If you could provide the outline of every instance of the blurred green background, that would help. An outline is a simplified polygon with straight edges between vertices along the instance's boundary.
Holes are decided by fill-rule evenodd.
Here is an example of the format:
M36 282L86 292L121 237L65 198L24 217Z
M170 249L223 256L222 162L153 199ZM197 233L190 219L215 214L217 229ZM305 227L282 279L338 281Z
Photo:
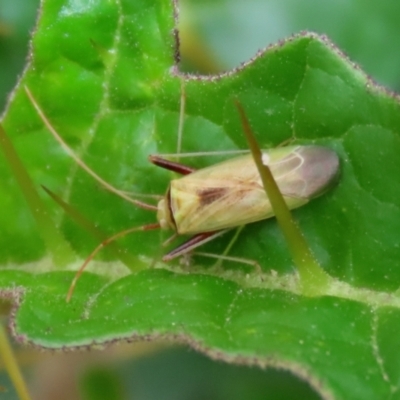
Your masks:
M400 28L400 3L395 1L355 0L249 0L245 2L238 0L184 0L180 2L181 26L183 39L185 66L192 70L206 73L233 68L252 57L258 50L296 33L306 30L326 35L357 64L377 82L394 90L400 90L400 52L396 51ZM0 0L0 109L4 108L6 96L12 89L23 70L27 54L27 45L30 32L34 26L39 0Z
M400 89L400 52L396 51L400 28L400 2L392 1L377 2L373 0L247 0L186 0L180 2L183 63L185 70L207 74L230 69L249 59L259 50L300 31L307 30L326 35L354 62L377 82L395 91ZM189 399L287 399L296 398L309 399L318 398L310 388L289 373L232 366L212 361L192 351L180 348L174 348L158 350L159 345L134 345L117 347L104 353L93 352L74 355L43 356L31 350L17 349L20 362L24 366L34 393L41 393L40 399L53 399L74 398L79 389L83 399ZM34 27L39 0L0 0L0 110L4 110L8 96L23 71L28 52L29 33ZM12 399L16 398L7 377L4 373L0 377L0 391L5 388L2 399ZM50 392L52 382L58 382L58 388L68 387L71 391ZM44 394L43 387L50 389Z

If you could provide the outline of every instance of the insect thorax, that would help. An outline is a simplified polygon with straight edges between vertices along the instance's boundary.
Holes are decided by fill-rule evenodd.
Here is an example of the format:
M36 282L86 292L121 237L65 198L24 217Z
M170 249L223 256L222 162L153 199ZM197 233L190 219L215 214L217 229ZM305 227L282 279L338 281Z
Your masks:
M176 226L171 212L170 201L170 188L168 188L168 190L164 198L163 198L158 202L157 209L157 219L160 225L161 229L167 230L171 229L176 231Z

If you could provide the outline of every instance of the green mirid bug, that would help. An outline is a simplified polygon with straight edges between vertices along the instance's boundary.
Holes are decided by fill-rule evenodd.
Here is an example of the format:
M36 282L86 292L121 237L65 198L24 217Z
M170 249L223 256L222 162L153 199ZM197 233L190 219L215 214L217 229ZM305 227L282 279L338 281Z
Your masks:
M251 154L241 155L202 169L197 170L181 163L171 161L156 155L149 156L149 160L155 165L182 175L182 177L171 180L167 186L166 193L156 206L129 198L103 180L76 156L52 126L27 88L27 94L45 125L55 138L74 159L83 168L105 187L140 207L156 211L158 222L122 231L104 241L90 254L77 272L68 292L67 301L71 298L77 281L87 265L102 247L131 232L162 228L175 231L177 235L191 235L188 240L163 256L162 261L168 261L186 254L221 235L229 229L273 217L274 213ZM313 145L300 146L300 145L263 150L263 164L268 165L289 208L294 209L303 205L328 190L337 177L339 169L339 160L337 154L329 148Z

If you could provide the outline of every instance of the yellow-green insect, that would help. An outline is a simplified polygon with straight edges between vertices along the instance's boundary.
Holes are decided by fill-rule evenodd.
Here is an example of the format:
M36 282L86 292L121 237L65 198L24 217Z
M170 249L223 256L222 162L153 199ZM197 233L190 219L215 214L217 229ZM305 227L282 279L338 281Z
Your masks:
M251 154L247 154L195 171L184 165L171 162L156 156L150 156L150 160L157 165L186 175L181 178L172 180L169 185L165 197L159 202L157 218L162 229L173 229L180 235L195 235L190 240L163 257L165 262L203 244L221 231L272 217L274 214ZM328 189L338 171L339 161L335 152L327 148L319 146L290 146L263 151L263 161L270 169L289 208L293 209L302 206Z
M102 247L122 236L135 231L156 229L160 228L173 230L179 235L192 235L188 240L164 256L162 261L168 261L185 254L219 236L229 229L272 217L274 214L251 154L238 156L226 161L198 170L177 162L173 162L159 156L150 156L149 160L156 165L183 175L181 178L171 180L167 188L165 196L160 200L157 207L132 199L128 199L139 207L157 211L158 222L125 230L104 241L92 252L78 271L68 292L67 301L71 298L76 282L86 266ZM339 160L337 154L332 150L319 145L282 147L263 151L263 163L268 165L289 208L293 209L301 206L325 192L336 178L339 168ZM99 177L76 156L50 124L28 90L28 95L44 123L54 136L77 162L83 168L110 190L120 193Z

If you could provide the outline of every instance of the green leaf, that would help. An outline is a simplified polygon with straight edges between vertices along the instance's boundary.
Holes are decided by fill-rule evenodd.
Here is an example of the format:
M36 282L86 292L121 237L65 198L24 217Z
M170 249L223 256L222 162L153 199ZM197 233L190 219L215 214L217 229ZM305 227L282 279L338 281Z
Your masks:
M238 264L224 263L224 270L209 268L210 262L195 256L188 268L175 263L151 265L166 251L161 244L169 235L157 232L138 232L119 241L120 248L130 256L128 261L106 248L90 266L95 273L83 273L70 304L64 300L74 272L99 242L95 227L103 238L132 226L154 222L156 217L105 191L94 179L80 170L47 131L22 88L27 85L50 122L74 150L92 169L118 189L147 194L164 194L172 175L149 164L147 155L176 151L182 78L173 70L175 49L173 6L169 0L75 2L56 0L45 2L33 41L32 59L13 95L2 123L34 185L17 183L22 168L16 158L0 159L0 252L2 296L12 297L19 307L11 324L18 340L49 348L84 346L123 339L169 337L189 344L215 358L250 365L283 367L306 379L324 398L371 399L388 397L397 383L398 359L392 349L397 348L400 266L400 192L398 188L400 139L400 109L397 97L376 86L325 39L312 34L298 35L261 53L243 68L214 78L185 77L186 105L183 136L183 152L245 149L245 141L233 99L241 101L259 142L267 149L289 139L299 143L318 143L335 149L341 160L341 177L337 188L293 213L319 263L334 280L323 297L309 298L301 296L286 243L273 219L246 226L229 255L258 261L264 272L262 276ZM209 252L221 254L231 238L227 235L204 247ZM199 167L217 162L214 156L188 158L188 164ZM40 188L43 184L69 205L63 208ZM76 223L79 218L93 224L87 231ZM35 189L41 201L32 204Z

